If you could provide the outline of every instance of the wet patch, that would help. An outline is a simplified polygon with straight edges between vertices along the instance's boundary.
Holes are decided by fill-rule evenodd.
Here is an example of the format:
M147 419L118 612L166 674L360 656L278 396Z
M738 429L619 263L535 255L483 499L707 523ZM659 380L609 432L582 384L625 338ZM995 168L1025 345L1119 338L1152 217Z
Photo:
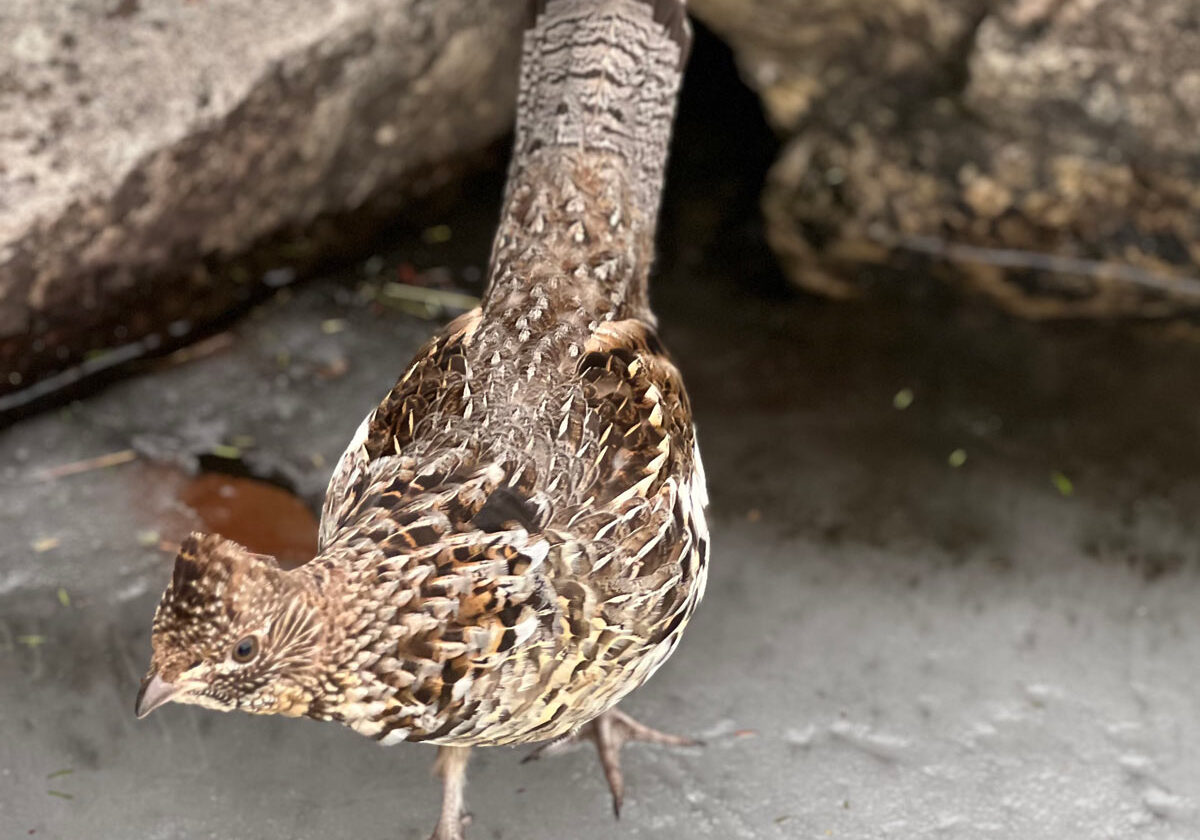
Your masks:
M286 568L294 568L310 560L316 554L318 520L304 502L286 490L271 483L254 478L215 472L205 472L184 484L178 498L196 513L205 531L218 533L245 546L252 551L273 556Z

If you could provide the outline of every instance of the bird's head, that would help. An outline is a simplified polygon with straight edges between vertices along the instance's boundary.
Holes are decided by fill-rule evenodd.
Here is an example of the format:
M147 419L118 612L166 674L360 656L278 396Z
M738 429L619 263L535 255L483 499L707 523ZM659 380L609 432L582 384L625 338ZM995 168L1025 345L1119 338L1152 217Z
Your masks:
M224 711L239 709L254 713L298 716L308 713L320 684L322 627L316 596L291 573L281 570L273 558L254 554L238 544L215 535L193 534L182 543L171 580L158 606L153 623L151 665L137 698L136 711L139 718L168 702L189 703Z

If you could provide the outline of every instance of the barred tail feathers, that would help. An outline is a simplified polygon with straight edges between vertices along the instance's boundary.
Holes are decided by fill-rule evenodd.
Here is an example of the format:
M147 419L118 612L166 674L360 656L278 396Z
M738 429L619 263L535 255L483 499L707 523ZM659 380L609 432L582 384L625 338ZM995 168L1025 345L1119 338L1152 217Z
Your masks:
M543 148L573 148L615 155L628 165L636 188L638 209L652 219L657 213L677 93L692 38L683 0L536 0L532 24L525 35L513 167L519 166L523 157Z
M555 299L578 301L581 318L638 316L651 320L646 288L675 106L691 36L683 0L535 0L524 37L515 140L503 213L494 249L485 313L498 318L497 309L516 315L532 295L546 304L532 307L536 311L555 308Z

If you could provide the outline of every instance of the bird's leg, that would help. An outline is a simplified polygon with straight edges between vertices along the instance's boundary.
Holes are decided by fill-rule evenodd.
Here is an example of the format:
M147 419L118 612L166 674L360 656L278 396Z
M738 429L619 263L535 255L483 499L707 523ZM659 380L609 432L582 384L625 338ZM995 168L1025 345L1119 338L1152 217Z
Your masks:
M466 779L466 770L470 754L470 747L455 747L441 746L439 750L434 769L443 781L443 798L441 815L430 840L464 840L464 830L470 818L464 813L464 795Z
M540 746L525 759L526 761L557 754L584 740L590 740L596 745L600 760L612 795L614 813L619 819L624 793L624 785L620 762L620 750L625 743L634 741L673 746L698 746L701 742L688 738L664 733L646 726L618 709L612 708L570 735Z

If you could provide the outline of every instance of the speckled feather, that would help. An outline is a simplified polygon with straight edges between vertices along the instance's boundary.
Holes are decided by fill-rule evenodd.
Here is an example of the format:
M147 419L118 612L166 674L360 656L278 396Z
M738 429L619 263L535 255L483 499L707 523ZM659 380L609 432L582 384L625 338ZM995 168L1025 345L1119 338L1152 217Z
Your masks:
M646 290L670 126L689 36L679 0L550 0L539 4L525 40L515 153L482 307L453 321L422 349L381 404L363 422L333 474L326 496L317 558L289 573L221 538L195 536L186 543L155 621L154 670L195 687L189 703L337 720L386 743L422 740L457 746L523 743L560 737L601 714L642 683L669 657L704 590L708 549L705 484L682 380L655 333ZM262 652L250 666L239 666L226 651L247 633L261 639Z

